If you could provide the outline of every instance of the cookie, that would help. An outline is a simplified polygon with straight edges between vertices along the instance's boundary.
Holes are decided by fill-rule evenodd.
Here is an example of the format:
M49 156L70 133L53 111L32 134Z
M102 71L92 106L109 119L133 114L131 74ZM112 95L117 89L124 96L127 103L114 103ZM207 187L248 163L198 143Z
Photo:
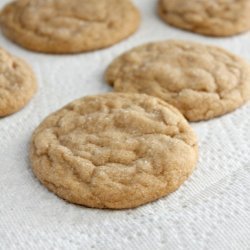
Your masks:
M189 1L181 0L160 0L159 3L159 8L158 8L160 17L169 24L176 27L205 35L212 36L231 36L240 33L248 31L250 28L250 0L230 0L232 1L224 0L187 0Z
M16 112L25 106L30 100L36 91L37 87L36 80L33 72L31 68L22 60L11 55L4 50L0 48L0 117L6 116Z
M18 0L7 5L2 11L0 19L0 23L3 33L10 39L16 43L30 50L48 53L74 53L95 50L110 46L126 38L136 31L139 25L140 17L139 13L135 6L128 0L116 1L118 0L38 0Z
M70 202L91 207L117 209L132 208L153 201L174 191L187 179L195 167L197 160L197 142L195 134L183 116L175 108L159 99L141 94L110 93L102 95L87 97L74 101L46 118L35 131L32 138L30 157L34 173L45 186L62 198Z
M169 40L169 41L151 43L135 48L116 59L109 67L106 73L106 80L119 92L144 93L158 97L179 109L188 120L193 121L207 120L225 114L234 110L250 99L250 65L240 58L220 48L191 42Z

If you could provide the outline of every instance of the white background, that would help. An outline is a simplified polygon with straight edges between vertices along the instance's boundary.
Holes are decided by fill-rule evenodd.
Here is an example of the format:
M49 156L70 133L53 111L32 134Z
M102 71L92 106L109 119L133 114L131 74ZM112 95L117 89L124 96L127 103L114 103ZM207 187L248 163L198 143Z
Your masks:
M87 249L151 249L200 249L250 249L250 103L230 114L210 121L192 124L199 137L200 151L200 159L196 170L190 179L175 193L158 201L133 210L115 211L96 210L69 204L47 191L33 176L28 159L29 140L34 129L47 115L73 100L82 96L106 92L110 90L103 80L104 71L113 58L125 51L144 42L162 40L171 38L198 41L221 46L245 58L250 61L250 33L228 38L208 38L175 29L164 24L156 15L156 0L135 0L136 5L141 9L142 21L140 29L135 35L111 48L85 54L62 56L45 55L27 51L15 45L0 34L0 46L18 56L26 59L33 67L39 81L39 91L26 108L11 116L0 119L0 249ZM8 1L0 0L1 7Z

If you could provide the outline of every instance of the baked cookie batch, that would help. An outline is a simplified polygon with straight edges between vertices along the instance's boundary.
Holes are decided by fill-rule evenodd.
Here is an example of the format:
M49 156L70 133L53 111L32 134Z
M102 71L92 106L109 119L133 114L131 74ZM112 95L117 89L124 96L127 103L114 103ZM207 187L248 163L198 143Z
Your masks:
M105 74L106 81L114 88L115 92L81 98L70 103L46 118L33 133L30 149L30 160L34 174L47 188L62 198L70 202L90 207L116 209L133 208L161 198L178 189L194 170L198 159L198 142L195 134L188 121L199 121L211 119L233 111L245 103L250 99L250 65L241 58L221 48L192 42L170 40L159 42L154 42L139 46L121 55L112 62ZM5 6L0 15L0 24L3 34L14 42L27 49L39 52L59 54L86 52L108 47L130 36L138 29L140 21L139 11L130 0L71 0L18 0ZM158 12L161 18L168 23L179 28L210 36L229 36L250 30L250 2L246 0L229 1L213 0L209 1L203 0L159 0ZM36 78L32 70L24 61L13 56L0 48L0 118L18 111L28 103L37 89Z

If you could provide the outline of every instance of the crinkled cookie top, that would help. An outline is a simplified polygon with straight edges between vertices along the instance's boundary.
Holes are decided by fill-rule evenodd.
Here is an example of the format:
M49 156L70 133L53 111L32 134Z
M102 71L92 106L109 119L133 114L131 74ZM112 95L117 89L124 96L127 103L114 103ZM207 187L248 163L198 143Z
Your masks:
M53 53L70 53L93 50L109 46L127 37L137 29L139 24L139 13L130 0L124 0L120 1L114 0L25 0L19 0L8 4L3 10L1 16L0 21L4 34L15 42L26 48L37 51Z
M195 134L183 116L174 108L159 99L145 95L133 94L119 94L111 93L103 95L82 98L71 103L44 120L34 133L32 141L30 156L34 173L44 185L61 197L71 202L91 207L120 209L136 207L164 196L175 190L184 182L194 169L197 159L197 142Z
M159 0L159 14L165 21L174 26L184 29L199 33L206 35L215 36L227 36L234 35L239 33L244 32L250 29L250 1L248 0Z
M224 114L234 110L250 99L250 65L240 58L220 48L191 42L169 40L164 42L159 42L148 44L135 48L120 56L111 64L106 73L106 78L109 83L114 86L115 90L121 92L129 92L144 93L158 97L168 102L176 107L183 113L185 117L191 121L207 120Z
M30 67L23 61L11 55L4 50L0 48L0 117L8 115L13 113L24 107L24 106L31 98L35 92L37 88L35 77Z

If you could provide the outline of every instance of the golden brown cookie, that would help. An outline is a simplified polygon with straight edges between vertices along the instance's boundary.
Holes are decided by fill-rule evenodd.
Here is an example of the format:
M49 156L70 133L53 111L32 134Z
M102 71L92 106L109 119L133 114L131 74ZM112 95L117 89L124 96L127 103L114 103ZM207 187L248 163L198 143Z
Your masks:
M139 25L140 16L138 11L130 0L72 0L19 0L9 4L3 9L0 19L0 23L4 34L13 41L22 46L28 49L40 52L51 53L74 53L95 50L110 46L126 38L136 31Z
M244 32L250 30L250 1L248 0L159 0L159 14L161 18L171 25L179 28L206 35L213 36L229 36Z
M30 100L36 91L37 87L36 80L33 72L31 68L22 60L11 55L4 50L0 48L0 117L6 116L15 112L19 110L25 106Z
M187 179L195 167L197 159L197 141L194 132L182 115L172 106L155 97L139 94L110 93L102 95L82 98L71 103L46 118L36 130L33 135L30 154L33 171L40 181L49 189L62 198L70 202L96 208L110 208L115 209L132 208L153 201L174 191Z
M106 79L114 88L117 92L125 92L144 93L158 97L178 108L183 113L185 117L191 121L207 120L224 114L232 111L239 107L250 99L250 65L240 58L220 48L191 42L178 41L170 40L170 41L150 43L133 49L117 58L109 67L106 73Z

